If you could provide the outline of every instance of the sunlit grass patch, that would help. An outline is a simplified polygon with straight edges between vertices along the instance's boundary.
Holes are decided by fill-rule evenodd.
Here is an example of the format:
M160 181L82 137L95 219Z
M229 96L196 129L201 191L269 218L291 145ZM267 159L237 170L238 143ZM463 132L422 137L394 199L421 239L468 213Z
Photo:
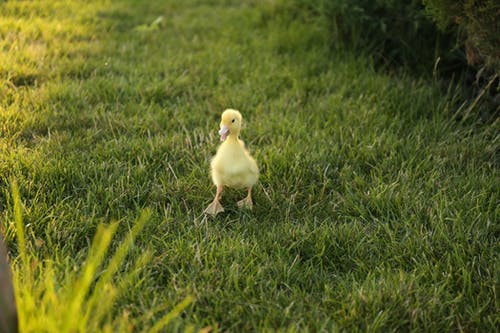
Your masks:
M138 323L136 318L132 318L125 309L120 313L116 311L115 304L122 293L136 284L140 278L141 272L151 259L153 254L149 251L143 251L133 262L128 262L126 271L121 269L129 251L134 245L134 240L144 227L150 218L150 213L145 210L136 221L129 233L118 245L115 252L109 259L107 254L116 231L118 224L99 225L83 265L78 269L69 267L62 272L54 267L64 265L58 257L48 258L40 258L26 241L25 232L22 215L22 206L16 182L12 182L12 196L17 243L18 259L12 263L14 288L16 295L20 332L117 332L134 331ZM150 328L150 332L157 332L171 323L194 300L189 295L185 300L165 315Z

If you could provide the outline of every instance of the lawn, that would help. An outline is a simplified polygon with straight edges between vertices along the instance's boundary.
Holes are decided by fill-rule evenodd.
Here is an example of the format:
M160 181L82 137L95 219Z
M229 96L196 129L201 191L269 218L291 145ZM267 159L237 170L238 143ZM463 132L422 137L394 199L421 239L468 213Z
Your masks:
M157 1L108 0L104 1L0 1L0 229L9 248L22 332L151 331L337 331L495 331L500 325L498 298L500 194L500 124L497 118L487 121L464 108L460 90L434 80L376 70L368 57L332 50L326 25L287 1L175 0ZM227 107L241 110L245 123L241 135L260 166L261 177L254 191L254 211L238 211L236 204L245 191L227 191L221 201L227 212L210 219L202 214L216 192L209 175L209 162L217 147L220 115Z

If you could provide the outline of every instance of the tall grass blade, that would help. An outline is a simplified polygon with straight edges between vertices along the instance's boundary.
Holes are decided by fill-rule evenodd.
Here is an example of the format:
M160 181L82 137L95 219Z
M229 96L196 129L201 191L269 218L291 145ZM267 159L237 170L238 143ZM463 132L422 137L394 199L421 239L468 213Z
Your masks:
M119 246L109 263L104 272L100 277L95 286L94 291L90 297L86 305L85 321L89 321L91 317L93 321L99 321L104 314L108 313L112 306L113 302L119 291L116 290L112 293L107 295L107 298L105 302L102 301L102 290L110 289L113 276L117 271L123 262L126 256L133 244L134 240L143 229L145 225L150 218L151 212L147 210L144 210L136 221L130 233L126 237L126 238ZM150 259L149 254L147 257L142 256L135 262L141 264L141 267L145 265L144 259ZM132 277L127 275L121 280L125 282Z
M187 296L182 302L177 305L168 313L163 317L151 328L150 333L154 333L158 332L164 328L174 319L179 316L181 312L185 310L194 300L195 299L191 296Z
M81 314L83 310L83 303L92 282L94 280L95 272L102 262L111 242L112 237L115 232L117 227L117 223L114 223L105 228L102 224L99 226L90 251L87 262L84 267L81 277L75 282L73 291L70 297L70 303L66 315L67 320L64 326L63 332L73 331L79 326L79 322L77 319L81 318Z
M12 179L11 184L12 197L14 206L14 217L16 228L16 235L18 243L18 249L21 259L23 270L24 279L30 281L30 270L28 257L25 236L22 214L21 202L18 185L15 179Z

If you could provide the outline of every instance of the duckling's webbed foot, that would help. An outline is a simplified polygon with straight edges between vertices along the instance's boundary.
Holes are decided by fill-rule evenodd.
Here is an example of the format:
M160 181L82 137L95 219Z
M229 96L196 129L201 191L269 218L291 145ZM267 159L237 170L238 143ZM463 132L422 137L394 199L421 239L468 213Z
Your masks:
M218 214L219 213L224 212L224 208L223 207L218 200L214 200L205 210L204 213L207 214L214 216Z
M220 204L219 200L221 196L223 189L223 185L217 185L217 189L215 197L212 203L205 209L204 213L207 214L214 216L218 214L219 213L224 212L224 207Z
M248 195L244 199L237 202L238 207L241 209L241 208L245 208L250 210L253 208L253 204L251 196L251 188L249 188L248 191Z
M250 211L253 207L253 204L251 198L246 197L246 198L237 202L237 204L240 209L243 208L250 209Z

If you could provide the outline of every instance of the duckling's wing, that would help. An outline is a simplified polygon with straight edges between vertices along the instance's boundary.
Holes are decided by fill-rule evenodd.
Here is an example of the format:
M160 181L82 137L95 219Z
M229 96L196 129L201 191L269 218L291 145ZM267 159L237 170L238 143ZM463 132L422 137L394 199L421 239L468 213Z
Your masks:
M253 173L257 175L259 174L259 170L257 165L254 159L252 158L251 157L252 164L251 162L251 166L250 168L252 172Z

